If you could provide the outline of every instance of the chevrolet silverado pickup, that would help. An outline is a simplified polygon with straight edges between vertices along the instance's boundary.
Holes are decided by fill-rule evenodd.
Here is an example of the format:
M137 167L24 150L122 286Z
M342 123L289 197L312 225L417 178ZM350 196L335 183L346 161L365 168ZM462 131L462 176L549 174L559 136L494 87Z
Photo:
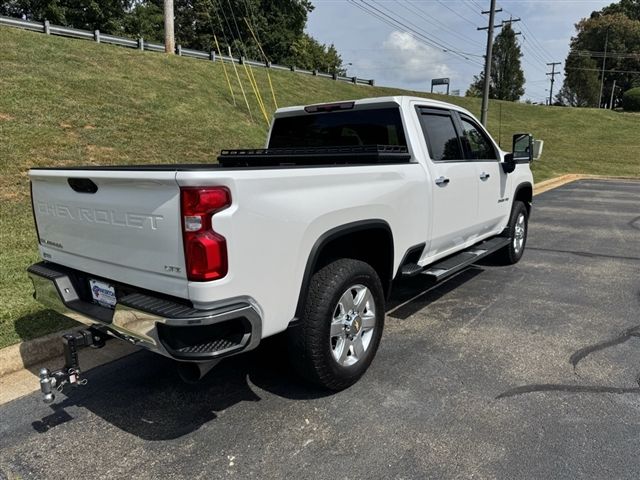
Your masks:
M423 98L398 96L278 109L274 116L265 149L222 150L217 163L32 169L29 173L41 261L27 269L35 288L34 297L44 305L111 337L116 337L179 361L182 366L203 374L219 359L251 350L265 338L286 331L292 364L303 377L330 390L345 389L357 381L371 364L382 337L386 300L397 279L421 275L440 282L490 254L505 265L518 262L523 255L532 200L532 137L528 134L514 134L512 152L503 152L473 115L458 106Z

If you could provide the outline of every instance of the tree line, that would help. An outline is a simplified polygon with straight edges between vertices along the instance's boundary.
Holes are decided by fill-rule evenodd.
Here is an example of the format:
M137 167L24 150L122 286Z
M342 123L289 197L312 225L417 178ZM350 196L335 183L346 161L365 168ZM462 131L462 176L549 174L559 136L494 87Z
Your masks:
M613 107L620 105L625 93L640 86L640 0L621 0L598 11L594 11L589 18L583 19L575 25L576 33L571 39L569 52L564 64L565 73L563 86L555 97L553 104L578 107L600 107L607 106L613 97ZM519 100L524 93L525 79L521 64L522 53L511 25L507 23L495 40L489 89L489 98L513 101ZM484 73L479 73L466 92L466 96L481 96L484 83Z
M563 105L581 107L603 107L609 103L613 92L613 107L619 105L624 93L635 87L640 87L640 0L622 0L606 7L599 11L594 11L589 18L580 20L576 26L576 34L571 40L569 53L565 61L565 74L564 85L556 97L556 103ZM600 90L602 84L602 96Z
M230 46L236 56L240 54L253 59L262 59L259 43L271 62L286 65L294 65L303 69L327 71L331 73L345 74L341 57L334 46L322 44L304 31L308 15L314 8L310 0L174 0L175 26L176 43L185 47L207 51L215 50L214 34L218 39L224 54ZM52 23L82 29L93 30L98 29L104 33L134 37L162 43L164 37L163 0L10 0L0 3L0 15L20 17L36 21L48 20Z

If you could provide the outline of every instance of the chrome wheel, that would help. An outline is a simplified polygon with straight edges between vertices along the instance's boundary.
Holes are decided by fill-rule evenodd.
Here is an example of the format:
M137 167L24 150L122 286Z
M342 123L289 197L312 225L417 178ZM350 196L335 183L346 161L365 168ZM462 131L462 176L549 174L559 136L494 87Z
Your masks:
M371 291L363 285L358 284L352 286L343 293L335 307L330 330L330 340L333 357L340 366L353 366L364 357L371 343L376 325L375 303Z
M526 230L525 215L522 213L520 213L517 218L515 225L514 232L513 245L515 253L519 254L523 248L526 236Z

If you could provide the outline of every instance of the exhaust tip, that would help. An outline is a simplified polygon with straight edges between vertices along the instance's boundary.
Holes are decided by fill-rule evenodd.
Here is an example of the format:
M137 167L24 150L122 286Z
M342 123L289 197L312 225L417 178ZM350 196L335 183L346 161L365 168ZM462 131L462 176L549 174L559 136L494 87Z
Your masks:
M210 370L218 364L220 360L211 360L213 361L201 362L177 362L177 368L178 374L183 382L190 384L197 383L210 372Z

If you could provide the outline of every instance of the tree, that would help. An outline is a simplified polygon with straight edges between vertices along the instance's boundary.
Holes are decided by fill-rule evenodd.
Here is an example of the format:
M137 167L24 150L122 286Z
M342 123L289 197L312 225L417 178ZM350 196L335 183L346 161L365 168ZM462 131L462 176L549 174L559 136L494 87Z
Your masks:
M522 55L521 49L516 40L516 36L510 24L505 23L501 32L494 41L489 90L489 97L493 99L516 101L524 94L524 85L525 81L520 59ZM466 96L481 96L484 83L484 72L474 77L474 81L467 91Z
M625 111L640 111L640 87L636 87L624 92L622 99L622 105Z
M261 50L254 38L254 33L270 61L286 65L294 65L307 69L329 70L344 74L340 56L333 45L323 45L304 32L308 14L314 9L310 0L174 0L176 42L186 47L207 51L215 49L214 35L218 37L223 55L230 46L235 56L241 55L253 59L262 59ZM9 0L0 4L0 14L19 17L23 15L37 21L48 20L55 24L91 30L98 29L105 33L128 35L135 38L140 37L153 41L162 41L164 37L163 0Z
M565 63L565 79L562 87L556 96L555 101L563 106L582 107L594 107L597 105L600 87L596 62L592 59L588 57L579 55L575 52L570 52Z
M602 105L608 104L615 79L614 104L620 104L622 93L640 82L640 75L632 72L640 72L640 0L621 0L591 14L590 18L581 20L576 26L576 34L571 40L570 51L565 64L565 78L562 90L564 102L572 98L576 100L577 106L597 106L597 100L602 79L603 60L605 60ZM594 102L592 95L594 78L598 85L598 95ZM604 57L605 43L607 47L606 61ZM590 85L585 87L585 81Z
M593 12L597 15L600 14L605 15L609 15L619 13L624 15L630 19L640 21L640 0L622 0L617 3L614 3L604 8L603 8L601 12Z
M154 1L137 2L125 18L123 24L124 33L135 38L143 38L150 41L163 43L164 38L163 0L152 0Z
M464 96L471 97L482 97L483 93L484 79L484 72L482 72L478 75L474 75L473 81L467 90ZM490 94L491 95L491 90Z
M254 39L254 33L270 61L286 65L295 65L301 68L325 70L330 66L341 72L342 61L334 46L324 46L304 32L308 14L313 10L313 6L309 0L175 0L175 14L176 42L189 47L207 51L215 48L213 34L217 36L224 54L230 46L234 54L254 59L262 59L261 49ZM160 0L142 0L140 4L154 3ZM160 20L155 28L162 33Z
M104 32L116 34L122 32L122 23L133 0L11 0L0 5L0 14L20 17L24 16L28 19L38 21L48 20L52 23L87 30L99 29Z
M503 26L501 33L496 38L493 51L493 60L491 77L494 88L494 98L503 100L516 101L524 94L524 85L525 81L520 59L522 55L521 49L516 40L516 36L510 24L508 23Z
M289 59L289 63L300 67L304 69L314 69L344 75L345 73L341 67L342 61L333 45L328 46L321 44L305 32L300 38L295 41L291 47Z

